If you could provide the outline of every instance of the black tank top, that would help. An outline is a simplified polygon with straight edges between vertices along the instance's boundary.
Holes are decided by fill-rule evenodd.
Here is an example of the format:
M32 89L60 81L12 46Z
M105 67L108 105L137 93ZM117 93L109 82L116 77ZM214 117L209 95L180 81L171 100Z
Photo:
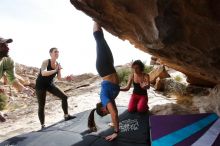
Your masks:
M49 76L42 76L41 71L41 69L37 79L36 80L36 89L45 89L53 84L54 77L57 75L57 72ZM48 59L48 62L47 71L55 70L51 67L51 61L52 60Z
M141 89L140 83L135 83L133 80L133 87L134 85L133 93L139 95L147 95L147 90L142 88Z

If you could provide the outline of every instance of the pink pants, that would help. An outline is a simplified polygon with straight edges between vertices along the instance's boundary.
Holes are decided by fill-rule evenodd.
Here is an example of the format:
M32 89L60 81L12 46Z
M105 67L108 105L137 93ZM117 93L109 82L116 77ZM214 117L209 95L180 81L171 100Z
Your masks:
M147 95L141 95L133 94L132 93L131 98L129 102L128 109L129 112L133 112L137 111L138 112L146 112L148 109L148 104L147 106L148 102L148 99Z

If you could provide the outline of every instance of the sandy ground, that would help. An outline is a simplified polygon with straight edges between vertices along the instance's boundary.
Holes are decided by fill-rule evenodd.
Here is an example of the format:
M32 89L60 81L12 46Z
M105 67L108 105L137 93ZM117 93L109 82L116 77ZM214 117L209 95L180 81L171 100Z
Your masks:
M4 111L7 115L7 122L0 123L0 142L17 135L39 130L40 128L40 124L38 119L37 112L38 106L36 97L32 97L32 100L22 99L26 103L22 105L18 108L9 112L10 111ZM69 91L67 94L75 95L68 98L68 102L69 106L69 114L75 114L87 110L91 109L95 107L96 103L100 101L99 96L100 84L101 80L98 80L88 86L79 88L79 89ZM57 99L48 95L47 98L45 110L45 122L46 126L53 124L63 119L63 113L60 100ZM149 95L149 104L150 110L154 105L159 105L176 102L167 98L153 91L153 88L151 88L148 93ZM127 106L132 92L132 88L127 92L120 92L120 93L116 100L117 105L122 106Z

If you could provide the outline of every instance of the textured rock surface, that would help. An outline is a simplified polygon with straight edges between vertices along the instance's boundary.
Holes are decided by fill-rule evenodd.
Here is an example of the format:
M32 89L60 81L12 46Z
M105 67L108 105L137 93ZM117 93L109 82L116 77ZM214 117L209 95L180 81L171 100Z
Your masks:
M157 78L163 79L164 78L169 78L170 76L167 71L163 65L161 65L155 68L149 73L150 79L150 83L155 84Z
M98 22L108 31L121 39L128 40L138 48L145 52L147 52L159 58L162 62L171 67L188 75L208 81L209 81L215 84L220 82L220 13L220 0L71 0L71 2L77 9L81 10Z

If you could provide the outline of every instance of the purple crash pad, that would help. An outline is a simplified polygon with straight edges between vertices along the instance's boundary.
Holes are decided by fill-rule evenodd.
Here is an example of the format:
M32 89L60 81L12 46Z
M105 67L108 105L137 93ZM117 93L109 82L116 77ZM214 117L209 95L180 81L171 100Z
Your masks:
M191 145L203 135L213 124L218 118L219 117L215 114L211 113L206 113L204 114L181 115L160 115L150 116L150 128L151 140L152 146L159 146L157 145L166 146L174 145L177 146L189 146ZM218 136L213 144L213 146L220 146L220 135L218 135ZM183 128L191 128L187 130L190 132L185 132L184 133ZM202 120L205 122L203 122L204 124L202 128L201 123L198 122ZM198 128L196 129L198 130L193 133L192 130L193 132L194 127ZM173 145L169 142L173 140L178 142L173 142ZM207 118L212 117L211 120ZM190 134L189 134L191 131L192 133ZM178 132L178 134L175 133Z

